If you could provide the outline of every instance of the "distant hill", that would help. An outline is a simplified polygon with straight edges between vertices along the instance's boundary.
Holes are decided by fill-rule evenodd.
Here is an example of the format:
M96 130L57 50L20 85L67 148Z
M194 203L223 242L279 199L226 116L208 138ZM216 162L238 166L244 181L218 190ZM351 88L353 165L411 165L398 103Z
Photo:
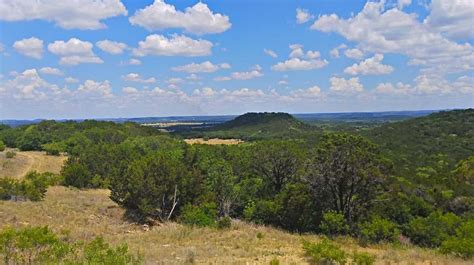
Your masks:
M448 168L454 166L457 162L470 156L474 155L474 109L443 111L426 116L393 123L388 123L364 132L363 134L382 146L383 150L386 150L387 154L395 163L398 172L402 174L409 174L415 172L416 167L427 166L437 167L441 163L448 164Z
M254 139L273 138L294 138L310 132L320 130L315 127L309 125L295 118L291 115L287 113L265 112L260 113L249 113L239 116L234 119L200 131L188 132L187 136L193 136L227 138L237 138L250 140Z

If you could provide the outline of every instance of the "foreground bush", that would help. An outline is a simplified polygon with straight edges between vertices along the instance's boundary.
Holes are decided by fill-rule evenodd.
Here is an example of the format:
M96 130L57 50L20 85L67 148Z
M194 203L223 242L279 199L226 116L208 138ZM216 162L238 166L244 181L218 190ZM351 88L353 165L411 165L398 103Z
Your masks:
M100 237L97 238L87 243L77 242L73 242L64 235L57 235L47 227L27 227L19 230L11 228L7 228L0 231L0 257L4 264L89 264L102 264L111 265L140 264L142 260L140 256L130 254L126 243L115 248L111 247Z
M189 204L183 207L180 217L181 222L185 224L190 225L202 227L207 227L214 226L216 222L217 214L217 208L215 203L208 203L201 206L194 206Z
M0 200L24 200L39 201L43 199L47 190L47 187L53 185L58 185L62 183L62 177L51 173L40 173L33 171L24 176L25 177L21 180L9 178L0 178Z
M443 241L445 241L450 236L455 234L457 228L461 223L461 218L451 213L443 214L439 212L433 212L427 218L418 217L412 220L408 225L406 232L407 235L413 243L425 247L439 247Z
M469 220L461 225L456 231L455 236L450 237L442 243L441 248L441 252L447 254L453 254L465 258L474 258L474 220Z
M347 234L349 231L349 225L347 224L343 215L339 213L337 213L333 211L329 211L325 213L324 213L320 227L322 233L323 233L330 236Z
M386 219L379 217L375 217L370 221L366 222L360 225L360 237L363 243L376 243L384 241L385 242L392 242L396 241L400 233L396 225L392 222Z
M319 243L312 243L307 241L303 241L303 247L305 251L306 256L308 256L312 262L319 264L345 264L348 256L346 252L341 249L337 246L332 244L329 240L325 239Z
M0 140L0 151L4 151L6 147L5 143L4 142Z

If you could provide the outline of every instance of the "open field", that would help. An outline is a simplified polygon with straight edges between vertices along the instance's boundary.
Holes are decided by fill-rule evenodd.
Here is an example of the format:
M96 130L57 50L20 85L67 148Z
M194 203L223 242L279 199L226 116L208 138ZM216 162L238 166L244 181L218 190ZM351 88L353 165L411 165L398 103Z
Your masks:
M219 145L234 145L239 144L244 142L243 140L237 139L224 139L214 138L206 140L203 138L193 138L191 139L185 139L184 141L189 144L200 144Z
M59 173L63 164L67 157L65 156L48 156L45 152L35 151L30 151L20 152L16 150L12 149L8 149L0 153L0 177L8 177L19 178L24 176L27 172L35 170L39 172L46 172ZM16 156L12 158L8 159L5 155L7 151L16 151Z
M101 235L110 243L121 242L127 242L132 252L139 252L143 254L147 264L188 264L193 260L199 264L267 264L274 258L278 258L282 264L306 264L301 245L301 238L313 241L319 241L318 237L314 235L306 235L302 236L267 227L254 225L235 221L231 230L220 230L209 228L192 228L173 223L166 224L152 228L148 231L141 226L129 223L122 219L123 210L108 198L109 190L88 190L84 191L62 187L50 187L44 201L38 202L22 202L0 201L0 228L8 226L22 227L29 225L47 225L56 231L67 229L74 239L85 240ZM360 248L352 239L341 238L336 240L346 251L351 252L355 250L369 252L377 256L377 264L472 264L470 262L440 255L430 250L426 250L413 247L405 248L386 245L379 245L368 248ZM262 238L257 237L258 232L262 234Z

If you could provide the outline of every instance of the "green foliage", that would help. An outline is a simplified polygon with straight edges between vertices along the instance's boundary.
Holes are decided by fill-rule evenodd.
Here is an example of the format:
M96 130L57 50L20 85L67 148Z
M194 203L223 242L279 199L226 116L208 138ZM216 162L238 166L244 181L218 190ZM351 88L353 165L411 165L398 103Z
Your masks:
M133 264L141 264L142 259L138 256L133 255L128 252L128 247L125 243L115 248L110 247L110 245L104 241L103 237L98 237L91 241L84 246L83 254L85 263L88 264L120 265Z
M455 234L456 229L461 223L461 218L451 213L443 214L439 212L433 212L427 217L418 217L414 219L410 222L405 230L406 235L410 238L412 242L421 246L428 247L439 247L443 241L445 241L450 236Z
M274 258L270 261L269 265L280 265L280 262L278 258Z
M66 149L64 143L60 143L54 142L52 143L44 144L43 143L42 148L48 155L59 156L62 151Z
M442 253L448 254L452 254L468 259L474 257L474 220L468 220L458 227L456 231L455 235L448 237L441 245L440 249Z
M396 241L400 233L396 225L392 222L386 219L376 216L371 220L367 222L362 223L359 228L360 232L359 231L360 237L363 243L371 243L388 242L392 242Z
M227 216L225 217L220 218L217 222L217 228L220 229L226 229L231 228L232 222L231 223L231 218Z
M376 257L375 256L368 253L362 252L354 252L352 256L352 264L357 265L371 265L375 264Z
M321 221L320 228L321 232L329 236L342 235L346 234L349 232L350 228L342 214L332 211L328 211L323 214L322 223Z
M60 175L56 175L51 173L38 173L35 171L26 174L21 180L17 179L5 178L0 178L0 199L3 200L21 200L28 199L32 201L39 201L43 199L45 195L48 186L54 185L58 185L62 183L63 179Z
M348 256L346 252L326 239L324 239L318 243L312 243L307 241L303 241L303 248L307 257L313 262L317 264L345 264L347 260Z
M4 142L0 140L0 152L5 150L6 146Z
M215 225L217 216L217 211L215 203L207 203L200 206L194 206L190 204L183 207L181 214L179 218L182 223L189 225L197 226L202 227L211 227Z
M101 237L97 238L92 241L85 244L78 242L73 242L64 235L57 235L47 227L27 227L22 229L6 228L0 231L0 256L5 264L104 264L111 265L140 264L142 260L140 256L130 254L126 244L113 248L108 245Z
M10 159L15 157L16 156L16 152L12 151L7 151L5 155L7 159Z

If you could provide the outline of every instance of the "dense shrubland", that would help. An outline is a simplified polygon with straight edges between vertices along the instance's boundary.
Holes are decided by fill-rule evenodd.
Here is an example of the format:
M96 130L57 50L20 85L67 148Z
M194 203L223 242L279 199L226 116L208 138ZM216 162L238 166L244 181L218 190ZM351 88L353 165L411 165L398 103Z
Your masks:
M7 146L30 150L49 149L68 153L69 157L62 171L65 185L80 188L107 188L111 190L111 199L126 209L128 217L135 221L149 223L176 220L186 224L198 226L229 227L229 217L256 223L277 226L291 231L323 233L330 237L345 235L357 237L362 244L405 241L425 247L439 248L443 252L472 258L474 203L474 154L471 140L474 134L471 110L435 114L424 118L381 126L366 134L369 139L359 135L333 132L329 133L314 132L309 138L264 140L232 146L187 145L179 139L130 124L117 125L110 123L93 122L56 124L51 122L15 129L4 128L0 132L0 138ZM332 251L330 246L315 247L306 244L305 248L312 253L320 248ZM370 261L370 257L359 255L357 259ZM430 130L425 128L439 128L441 123L444 128Z

